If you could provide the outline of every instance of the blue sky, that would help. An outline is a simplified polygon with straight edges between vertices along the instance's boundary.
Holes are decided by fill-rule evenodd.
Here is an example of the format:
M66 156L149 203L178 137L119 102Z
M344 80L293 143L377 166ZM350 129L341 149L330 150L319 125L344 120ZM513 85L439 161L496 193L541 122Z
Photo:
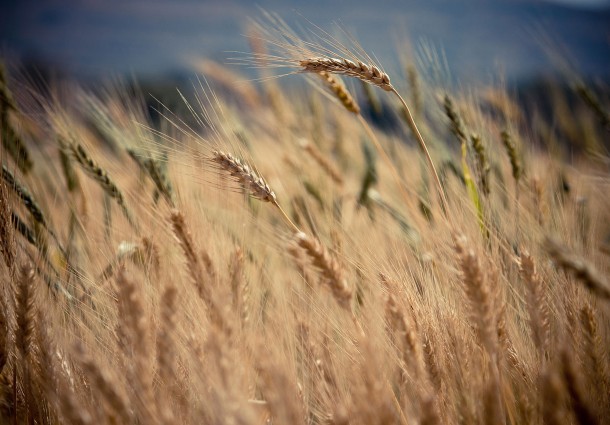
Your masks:
M430 0L426 1L394 0L371 2L367 0L305 1L260 0L258 6L279 13L290 21L299 21L299 13L326 29L336 19L353 32L366 49L372 52L389 68L400 65L395 53L404 50L417 53L422 45L431 45L446 53L451 72L457 79L486 76L501 71L514 78L553 71L557 66L548 59L542 46L552 43L562 57L574 63L584 75L608 76L610 71L610 2L603 0ZM254 3L246 0L176 0L172 1L156 0L23 0L4 3L0 26L0 50L4 55L42 59L53 62L69 74L90 77L129 72L158 76L173 71L188 71L193 58L206 56L223 61L231 50L246 51L248 46L243 34L249 18L261 15Z

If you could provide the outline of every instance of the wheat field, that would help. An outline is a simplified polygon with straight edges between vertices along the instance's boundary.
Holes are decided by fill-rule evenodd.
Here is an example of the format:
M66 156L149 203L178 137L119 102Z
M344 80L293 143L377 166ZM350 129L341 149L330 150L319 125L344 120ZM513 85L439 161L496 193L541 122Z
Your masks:
M261 82L242 80L223 64L204 62L204 78L195 79L182 113L117 84L96 93L70 82L42 88L15 72L2 71L0 93L3 177L0 186L1 281L0 302L0 422L20 424L543 424L602 424L610 418L610 284L610 194L608 105L594 88L578 82L571 97L558 89L548 90L551 111L528 112L502 84L448 90L410 60L403 73L391 76L362 51L304 43L280 21L272 21L277 32L258 26L263 36L251 38L253 53L243 60L261 67ZM293 79L308 79L308 86L290 86L269 75L281 64L294 67ZM381 126L379 117L390 119L392 126Z

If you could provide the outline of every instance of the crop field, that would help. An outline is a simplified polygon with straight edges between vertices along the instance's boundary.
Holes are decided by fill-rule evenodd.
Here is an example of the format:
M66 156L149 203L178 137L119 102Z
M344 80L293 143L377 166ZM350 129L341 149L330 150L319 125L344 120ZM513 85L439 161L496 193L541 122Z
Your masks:
M242 76L245 68L205 59L189 90L176 91L179 108L121 81L96 90L66 81L43 84L7 62L0 77L1 177L0 190L0 424L603 424L610 418L610 104L607 89L572 76L567 85L550 82L543 92L545 108L520 98L502 83L455 88L443 82L443 63L433 50L419 58L405 57L403 71L390 74L352 40L340 42L316 26L317 37L304 38L270 13L249 34L252 51L227 61L257 68L257 79Z

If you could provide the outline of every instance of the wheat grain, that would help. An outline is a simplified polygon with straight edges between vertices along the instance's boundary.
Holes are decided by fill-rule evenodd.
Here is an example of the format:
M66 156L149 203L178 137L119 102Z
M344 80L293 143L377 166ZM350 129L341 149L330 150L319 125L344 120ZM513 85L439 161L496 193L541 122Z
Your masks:
M250 166L238 158L229 153L225 153L221 151L213 151L211 161L217 164L220 169L228 173L240 185L241 189L251 196L262 201L271 203L277 207L284 219L292 228L296 233L301 231L290 219L278 202L275 194L264 179L257 174Z

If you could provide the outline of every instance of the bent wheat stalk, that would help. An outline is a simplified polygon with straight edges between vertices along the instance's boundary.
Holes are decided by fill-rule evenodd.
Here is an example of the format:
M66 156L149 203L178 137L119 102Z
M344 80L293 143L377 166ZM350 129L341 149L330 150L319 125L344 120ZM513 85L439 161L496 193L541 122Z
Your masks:
M391 92L395 94L403 106L408 123L426 157L435 181L441 202L441 207L445 216L448 217L447 210L447 200L439 177L425 142L416 124L410 109L407 104L399 93L391 83L388 74L380 70L377 66L370 64L366 64L360 61L355 62L345 58L319 57L315 57L298 61L302 72L306 72L340 74L359 79L367 83L379 87L385 91Z
M410 199L401 178L398 173L394 164L376 136L372 129L360 112L360 108L350 93L340 81L340 80L330 73L325 71L317 73L324 81L328 87L338 99L344 108L355 115L364 129L368 137L372 142L391 172L394 179L404 199L406 205L409 205Z

